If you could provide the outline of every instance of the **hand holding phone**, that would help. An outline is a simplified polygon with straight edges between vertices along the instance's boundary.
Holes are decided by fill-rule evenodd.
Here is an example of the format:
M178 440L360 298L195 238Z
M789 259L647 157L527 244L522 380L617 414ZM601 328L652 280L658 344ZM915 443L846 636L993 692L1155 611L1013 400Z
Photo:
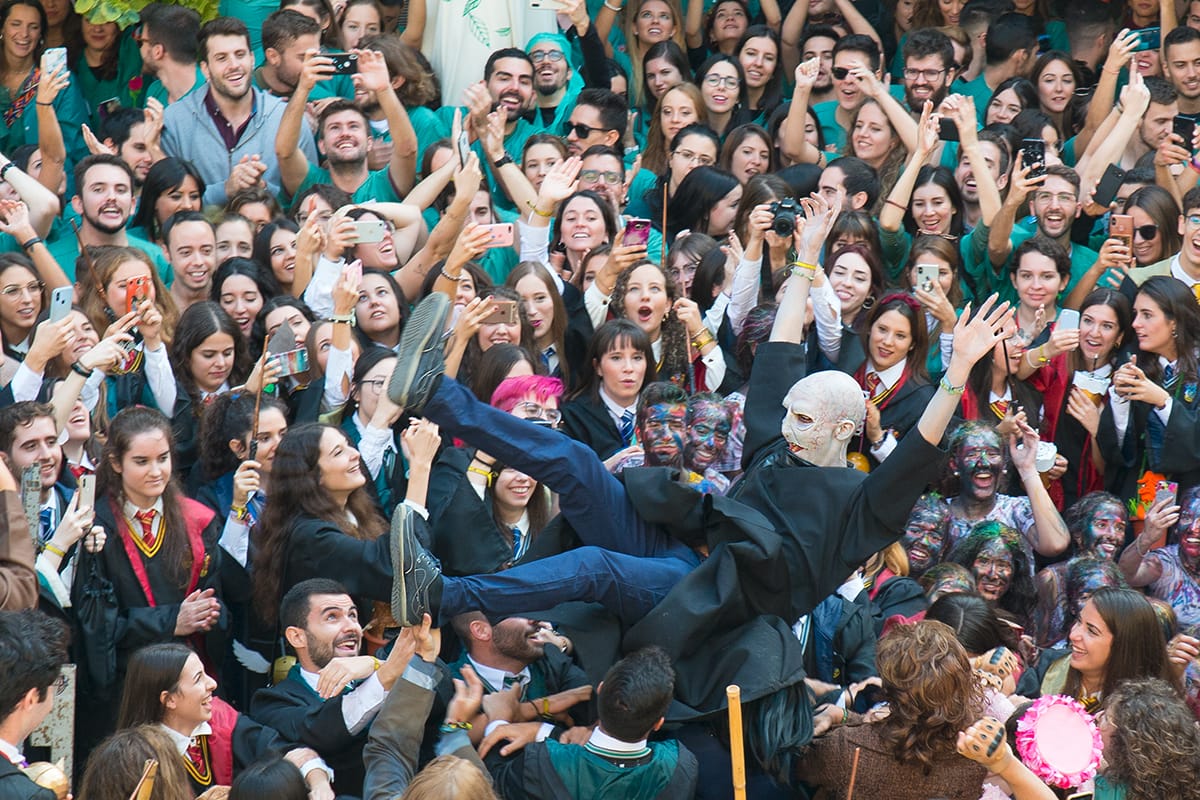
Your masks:
M482 324L497 325L513 325L517 324L519 319L516 301L498 298L492 298L493 302L493 308L490 314L486 318L482 320Z

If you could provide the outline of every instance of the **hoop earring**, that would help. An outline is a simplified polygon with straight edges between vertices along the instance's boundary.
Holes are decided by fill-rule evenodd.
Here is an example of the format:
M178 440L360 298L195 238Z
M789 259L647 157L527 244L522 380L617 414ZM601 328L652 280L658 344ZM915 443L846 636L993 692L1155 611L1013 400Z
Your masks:
M863 311L868 311L874 306L876 301L873 296L868 296L863 302L861 307Z

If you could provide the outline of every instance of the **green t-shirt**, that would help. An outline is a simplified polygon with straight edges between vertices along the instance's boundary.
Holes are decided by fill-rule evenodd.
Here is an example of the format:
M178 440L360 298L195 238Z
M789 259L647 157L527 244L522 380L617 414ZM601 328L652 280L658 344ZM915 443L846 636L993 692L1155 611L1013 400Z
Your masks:
M401 202L402 200L392 184L388 166L379 170L369 171L366 179L352 194L352 199L355 204L374 201L379 202ZM301 195L310 187L317 184L333 184L329 171L310 162L307 175L294 196Z
M821 128L826 152L835 152L841 155L846 150L847 142L846 132L836 120L837 101L827 101L818 104L812 108Z
M982 73L978 77L966 83L960 79L955 81L950 89L952 93L970 96L974 99L977 116L980 125L984 125L988 105L991 99L994 89L987 84Z
M1067 285L1060 293L1059 297L1064 298L1068 295L1081 278L1095 263L1099 253L1076 243L1071 243L1069 255L1070 263L1070 278ZM1012 253L1001 269L997 270L998 278L995 287L1000 296L1000 301L1008 301L1015 305L1018 300L1016 291L1009 276L1009 271L1012 260ZM1013 253L1023 243L1038 233L1036 222L1023 221L1015 224L1010 238Z
M47 247L70 281L76 280L76 261L79 255L78 241L69 225L56 222L45 242ZM147 254L155 265L160 278L165 286L169 289L173 282L173 270L159 246L126 231L128 246L138 248ZM0 237L0 251L7 252L20 251L20 247L11 236L3 233Z
M89 110L91 126L100 125L98 109L103 102L116 99L122 107L135 107L135 92L130 82L137 86L142 72L142 61L138 44L132 37L131 27L120 37L116 73L111 77L102 79L86 62L86 58L82 53L72 69L76 84Z
M138 95L137 106L142 108L146 106L147 100L151 97L155 98L165 107L170 106L168 92L165 86L156 78ZM195 70L195 81L192 88L183 97L187 96L206 84L206 80L202 71L198 65Z

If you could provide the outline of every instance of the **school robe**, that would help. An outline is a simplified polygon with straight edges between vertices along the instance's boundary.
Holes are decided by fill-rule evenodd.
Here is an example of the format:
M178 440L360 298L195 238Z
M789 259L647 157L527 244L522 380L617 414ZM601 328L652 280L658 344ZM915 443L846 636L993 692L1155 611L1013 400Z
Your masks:
M236 710L219 698L214 697L210 722L211 733L195 736L195 748L180 756L190 783L197 796L213 786L228 786L241 770L261 760L279 758L293 747L277 731Z
M626 446L622 440L615 422L604 403L597 394L577 398L565 404L562 408L562 428L563 432L589 446L603 461Z

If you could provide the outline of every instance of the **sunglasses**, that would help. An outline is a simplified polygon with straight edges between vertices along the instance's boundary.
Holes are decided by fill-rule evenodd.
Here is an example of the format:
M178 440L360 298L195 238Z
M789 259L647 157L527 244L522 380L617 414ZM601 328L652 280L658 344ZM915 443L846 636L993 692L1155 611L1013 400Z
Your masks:
M1138 226L1133 229L1136 236L1138 236L1144 241L1150 241L1156 238L1158 234L1158 226L1154 224L1147 224L1145 225Z
M831 71L834 78L838 80L843 80L847 78L850 72L849 68L841 67L833 67Z
M603 132L613 129L589 126L585 124L566 121L564 124L564 136L569 136L573 131L578 139L586 139L594 131L599 131Z

